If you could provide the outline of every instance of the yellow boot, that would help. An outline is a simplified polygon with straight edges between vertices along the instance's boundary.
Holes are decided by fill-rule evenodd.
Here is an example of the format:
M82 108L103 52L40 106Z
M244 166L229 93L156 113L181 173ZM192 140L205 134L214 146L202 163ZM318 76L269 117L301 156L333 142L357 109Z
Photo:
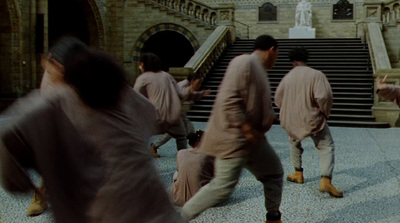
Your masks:
M296 170L294 174L290 175L287 176L287 180L293 182L301 184L305 183L304 182L303 171L300 171Z
M43 193L41 194L35 191L33 200L29 207L27 211L27 215L30 216L36 216L42 214L48 207L47 199L45 197L45 189L44 187L40 187L39 190Z
M319 190L322 192L326 192L330 194L330 196L340 198L344 197L343 196L343 192L338 190L333 186L331 182L331 178L329 177L322 177L321 179L320 186Z

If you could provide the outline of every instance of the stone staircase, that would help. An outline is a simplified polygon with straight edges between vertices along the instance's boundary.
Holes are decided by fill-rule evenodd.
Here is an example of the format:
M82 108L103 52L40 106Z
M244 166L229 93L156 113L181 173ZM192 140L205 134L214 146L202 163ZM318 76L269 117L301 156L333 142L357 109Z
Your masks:
M382 128L391 127L387 122L376 122L374 116L372 116L373 96L373 78L368 49L358 38L350 39L322 39L279 39L278 41L280 46L278 59L274 68L268 71L272 95L272 99L277 86L282 78L292 67L287 55L291 48L298 46L304 46L309 50L310 56L308 65L325 73L331 85L334 97L333 107L328 122L330 126L353 127L361 127ZM205 79L202 88L211 90L211 95L195 102L191 107L187 114L190 120L194 121L205 122L208 120L217 91L219 85L222 79L227 66L231 59L236 56L245 53L251 53L254 40L237 40L234 44L228 47ZM279 114L279 109L273 104L276 114Z

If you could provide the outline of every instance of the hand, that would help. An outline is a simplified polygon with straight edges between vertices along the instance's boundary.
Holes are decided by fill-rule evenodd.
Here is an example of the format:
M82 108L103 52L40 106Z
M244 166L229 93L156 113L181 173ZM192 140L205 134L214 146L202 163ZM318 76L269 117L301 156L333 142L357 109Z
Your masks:
M386 88L387 84L386 82L387 76L386 74L383 79L380 79L380 77L377 77L376 80L377 89L379 90L385 88Z
M206 90L204 90L202 94L203 96L207 96L210 95L210 90L208 89Z
M245 138L252 143L254 143L258 141L263 138L264 135L259 131L252 128L249 124L246 123L241 126L241 130Z

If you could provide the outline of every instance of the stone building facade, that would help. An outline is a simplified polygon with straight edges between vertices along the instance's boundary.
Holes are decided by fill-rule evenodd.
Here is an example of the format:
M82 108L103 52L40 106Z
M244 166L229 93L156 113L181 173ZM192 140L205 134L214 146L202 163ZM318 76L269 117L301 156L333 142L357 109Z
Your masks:
M0 0L0 98L17 97L39 86L42 74L40 59L57 39L64 35L75 35L93 47L110 52L128 71L131 85L138 74L137 60L141 52L148 50L162 54L167 63L166 67L183 66L208 38L218 25L230 25L233 37L244 38L255 38L259 35L267 33L277 38L288 38L289 28L294 27L295 8L299 0L140 0L61 0L54 1L41 0ZM399 67L400 37L399 1L390 1L391 5L369 0L309 0L312 4L312 27L316 29L316 38L347 38L364 37L363 26L365 20L375 13L382 27L381 31L386 44L388 55L393 68ZM345 4L348 11L344 18L334 19L334 8ZM260 13L267 13L266 20L260 21ZM365 7L366 3L374 5L376 10ZM189 11L185 16L182 11ZM228 19L230 24L224 23ZM270 12L274 16L268 16Z

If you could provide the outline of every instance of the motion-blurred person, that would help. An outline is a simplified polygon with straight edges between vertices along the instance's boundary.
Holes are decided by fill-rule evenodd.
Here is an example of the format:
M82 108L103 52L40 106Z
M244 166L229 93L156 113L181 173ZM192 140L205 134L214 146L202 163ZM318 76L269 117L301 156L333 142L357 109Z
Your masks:
M62 74L62 79L66 84L57 88L54 97L43 98L36 91L12 106L7 113L14 120L1 129L0 157L2 184L7 191L28 191L34 188L40 193L30 179L26 169L33 168L41 175L49 196L56 222L182 222L169 200L168 195L159 179L150 154L146 148L152 135L156 130L156 111L153 105L146 99L126 85L125 73L112 58L103 53L82 48L67 48L60 47L59 50L67 50L68 57L60 67L50 57L45 68L52 76L53 69ZM64 46L80 40L73 38L66 38L57 43L58 46Z
M42 97L47 98L55 97L60 91L57 90L58 87L66 85L65 81L63 79L64 74L64 70L63 65L65 61L69 56L68 54L74 50L81 50L85 51L89 50L86 45L79 41L65 41L64 44L58 44L51 48L46 58L41 61L41 65L44 71L40 87L40 93ZM33 199L30 205L27 210L27 216L36 216L42 214L48 207L48 200L46 197L46 191L41 178L41 185L39 188L40 193L34 191Z
M181 206L187 201L203 186L210 182L214 175L214 157L209 156L199 152L197 148L203 134L203 130L198 130L195 132L189 133L187 136L188 141L191 148L183 150L178 151L177 156L177 170L174 175L172 184L170 190L173 200L174 204Z
M161 62L158 56L152 53L144 53L140 56L139 63L139 69L142 73L138 77L134 85L134 90L145 96L155 106L158 113L157 120L159 126L161 126L161 133L167 133L176 139L177 150L187 149L186 130L181 116L182 102L182 92L174 78L169 74L161 70ZM159 156L153 146L150 146L153 156L158 157Z
M187 78L177 83L178 87L180 87L183 95L182 98L182 102L198 100L205 96L210 95L210 90L199 90L201 86L202 79L203 79L201 75L197 74L190 74ZM166 133L155 142L151 144L151 148L150 149L154 157L159 157L157 150L163 145L169 141L173 137ZM181 115L184 125L187 134L194 133L194 126L187 117L184 110L182 105L182 111Z
M397 86L392 84L388 84L386 83L387 75L382 79L379 77L376 78L376 82L377 94L381 97L386 100L394 101L399 107L400 105L400 86Z
M291 160L296 173L287 176L287 180L293 182L301 184L304 182L302 163L302 154L304 150L301 145L301 141L308 137L311 137L317 149L319 157L321 176L319 191L328 193L334 197L343 197L343 193L335 188L331 183L334 166L334 144L327 122L332 107L333 99L332 91L329 83L324 73L307 66L308 56L308 51L304 48L294 48L289 54L289 58L292 63L294 68L284 77L278 86L275 95L275 103L280 109L280 124L286 131L289 136Z
M229 65L219 89L207 127L200 145L200 151L204 153L215 157L215 177L206 185L201 188L182 208L182 216L187 220L192 219L208 208L228 199L232 193L239 180L242 169L246 168L263 184L264 192L267 222L281 222L280 208L283 185L283 169L279 158L266 139L265 134L271 127L275 116L272 106L268 77L265 70L273 67L276 61L279 49L278 44L272 36L262 35L255 40L254 49L251 55L241 55L233 59Z

